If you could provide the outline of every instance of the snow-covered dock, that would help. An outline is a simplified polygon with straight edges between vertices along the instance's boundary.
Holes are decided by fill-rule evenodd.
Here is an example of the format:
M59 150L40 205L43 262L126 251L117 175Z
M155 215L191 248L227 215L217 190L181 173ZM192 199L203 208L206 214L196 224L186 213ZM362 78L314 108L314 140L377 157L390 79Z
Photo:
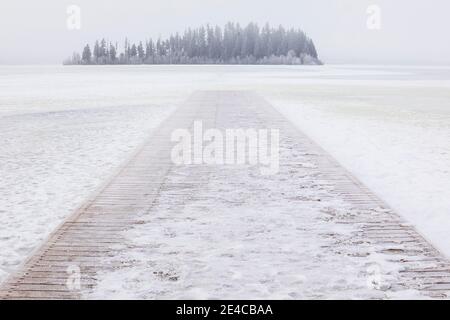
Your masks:
M0 298L47 298L52 299L95 298L325 298L383 298L428 297L445 298L450 292L450 263L420 234L265 101L253 93L245 91L204 91L196 93L162 124L127 163L94 195L53 233L41 248L34 253L19 272L6 281L0 289ZM198 164L175 166L171 158L171 133L178 128L190 128L200 119L205 128L235 128L280 129L279 174L267 176L261 175L257 167L248 165L210 165Z

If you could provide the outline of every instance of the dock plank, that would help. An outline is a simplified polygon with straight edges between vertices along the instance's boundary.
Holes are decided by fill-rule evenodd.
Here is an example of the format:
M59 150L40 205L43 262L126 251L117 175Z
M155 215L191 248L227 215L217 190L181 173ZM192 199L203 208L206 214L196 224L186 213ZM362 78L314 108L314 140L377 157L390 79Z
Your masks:
M321 197L333 196L350 204L361 213L356 216L329 216L337 223L354 225L359 231L350 240L356 249L363 244L379 254L389 255L391 261L399 266L397 287L418 289L430 297L443 298L450 296L450 262L437 250L412 226L405 221L365 186L341 166L328 154L283 117L266 101L252 92L240 91L205 91L194 93L190 99L176 110L174 114L164 121L127 163L122 166L115 175L57 228L46 241L26 262L18 272L5 281L0 288L0 299L81 299L83 292L96 286L96 273L115 269L134 262L125 260L122 264L109 264L107 258L128 250L123 237L123 232L140 223L140 215L151 210L157 201L183 205L184 197L201 199L195 192L196 187L201 189L205 178L221 167L194 166L189 176L176 177L172 170L174 166L170 157L171 150L170 135L176 128L192 128L194 120L201 119L206 127L222 126L231 121L217 121L217 117L226 117L240 112L243 121L251 115L257 117L262 126L280 128L286 143L290 144L292 150L312 159L317 175L316 183L326 189L330 194L296 197L291 201L320 201ZM76 275L76 270L80 271L80 287L67 286L67 281ZM304 166L296 162L294 157L283 164L294 169ZM254 192L267 192L264 188L255 187ZM362 249L354 254L365 254Z

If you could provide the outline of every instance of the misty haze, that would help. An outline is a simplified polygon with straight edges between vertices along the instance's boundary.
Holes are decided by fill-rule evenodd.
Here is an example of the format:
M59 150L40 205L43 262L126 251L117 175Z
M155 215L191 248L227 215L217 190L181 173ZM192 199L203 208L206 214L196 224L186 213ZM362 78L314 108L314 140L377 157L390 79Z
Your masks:
M271 1L204 0L94 1L20 0L0 5L0 217L0 299L104 299L173 300L170 305L153 305L167 315L213 317L219 304L212 301L228 299L235 302L224 314L279 315L285 311L275 300L368 299L446 299L450 298L450 46L445 33L450 29L448 1L365 0ZM184 300L200 300L196 309ZM239 300L255 300L254 304L240 304Z

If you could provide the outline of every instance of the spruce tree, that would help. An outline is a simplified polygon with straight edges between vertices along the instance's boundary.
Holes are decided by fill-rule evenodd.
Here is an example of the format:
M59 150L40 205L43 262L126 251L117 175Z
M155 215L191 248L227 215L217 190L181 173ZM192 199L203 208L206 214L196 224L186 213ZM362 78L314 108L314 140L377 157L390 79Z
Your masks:
M109 50L109 59L111 63L115 63L115 62L117 58L117 51L115 47L111 44L110 43Z
M219 26L212 27L208 25L193 29L188 28L183 34L170 35L167 39L158 39L155 44L151 39L143 45L142 41L137 44L131 44L126 38L122 53L117 53L117 45L107 44L105 39L95 42L93 53L93 58L88 44L84 47L81 59L76 54L66 61L73 64L114 64L145 63L149 64L170 63L194 64L198 63L253 64L287 64L310 63L320 63L315 46L312 39L308 38L302 30L290 28L286 29L281 26L273 28L267 23L261 30L256 23L250 23L243 28L237 23L228 22L222 30Z
M89 64L91 63L91 59L92 55L89 45L87 44L84 48L82 55L82 62L85 64Z
M144 48L142 42L140 42L137 48L138 56L142 63L142 61L143 61L145 57L145 53Z

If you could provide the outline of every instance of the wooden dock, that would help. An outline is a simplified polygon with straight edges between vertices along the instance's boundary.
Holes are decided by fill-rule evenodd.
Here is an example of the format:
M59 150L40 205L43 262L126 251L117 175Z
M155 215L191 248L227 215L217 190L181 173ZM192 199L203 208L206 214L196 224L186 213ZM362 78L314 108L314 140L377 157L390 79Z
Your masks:
M111 264L108 259L129 249L123 237L123 232L142 223L142 216L151 211L155 203L163 193L175 203L201 185L211 171L220 170L220 166L203 168L199 167L178 183L169 179L175 166L172 161L170 155L173 144L170 140L172 132L179 128L192 128L194 121L201 120L206 127L223 129L235 125L250 124L246 127L269 128L279 128L281 137L295 149L300 149L308 153L318 172L317 182L330 187L330 196L337 197L359 211L357 215L329 216L335 223L352 225L358 230L351 239L355 247L360 243L370 247L373 251L390 257L390 261L400 266L396 276L397 282L391 284L390 290L412 289L434 298L448 298L450 293L450 263L412 226L405 221L318 146L282 116L266 101L252 92L240 91L204 91L195 93L153 132L149 138L123 166L93 195L72 215L65 220L49 237L45 243L28 259L20 270L0 286L0 299L81 299L83 290L95 287L98 273L112 271L130 262ZM293 169L296 163L291 163Z

